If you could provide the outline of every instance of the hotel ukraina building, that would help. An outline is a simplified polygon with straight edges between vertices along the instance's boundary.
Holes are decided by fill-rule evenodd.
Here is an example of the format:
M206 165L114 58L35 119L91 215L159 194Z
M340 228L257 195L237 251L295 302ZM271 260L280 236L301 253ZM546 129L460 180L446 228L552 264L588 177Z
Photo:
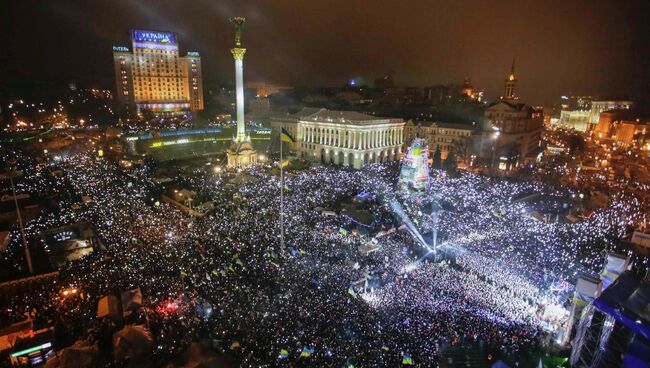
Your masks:
M132 52L127 46L113 46L114 65L116 80L116 96L121 107L133 113L139 112L144 109L150 110L158 116L166 116L181 115L203 109L204 103L203 99L201 69L201 58L197 52L188 52L186 56L180 57L176 34L167 32L140 30L132 30Z
M337 165L359 169L368 164L372 163L385 162L399 159L404 135L403 130L405 122L401 119L385 118L376 117L352 111L334 111L321 108L304 108L300 112L280 118L274 118L271 123L273 128L279 131L282 126L296 139L296 143L290 143L289 148L303 158L311 161Z

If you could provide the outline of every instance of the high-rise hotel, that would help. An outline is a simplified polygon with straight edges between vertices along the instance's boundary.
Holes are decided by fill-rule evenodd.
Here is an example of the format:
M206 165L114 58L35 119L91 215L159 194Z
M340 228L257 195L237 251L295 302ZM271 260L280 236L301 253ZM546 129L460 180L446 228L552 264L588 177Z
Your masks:
M201 58L197 52L188 52L186 56L180 57L176 34L167 32L140 30L132 30L132 52L125 46L114 46L113 50L116 81L116 94L119 105L133 113L145 110L150 110L158 116L168 116L179 115L200 110L204 108L201 71Z

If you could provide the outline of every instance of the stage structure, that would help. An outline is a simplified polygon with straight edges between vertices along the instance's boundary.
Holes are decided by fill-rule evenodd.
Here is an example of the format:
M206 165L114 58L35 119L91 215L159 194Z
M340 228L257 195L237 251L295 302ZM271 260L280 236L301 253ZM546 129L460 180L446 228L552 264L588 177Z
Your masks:
M567 325L562 337L563 344L568 344L574 337L574 329L576 322L578 322L583 311L587 305L600 295L603 289L602 282L599 278L592 277L588 275L582 275L578 277L576 284L571 311Z
M237 128L237 133L231 146L227 151L228 163L228 167L243 168L255 165L257 162L257 154L252 145L250 136L246 135L245 129L244 108L243 64L243 61L246 49L242 47L241 40L241 31L245 23L245 18L241 17L234 17L229 20L236 30L235 37L235 47L230 50L232 54L235 62L236 92Z
M407 150L407 152L402 162L399 182L402 189L421 190L427 190L429 187L429 176L428 153L428 148L424 139L419 138L415 138Z
M570 361L572 367L581 368L629 367L650 368L650 302L650 278L634 274L632 271L624 271L603 293L585 307L581 314L572 345Z
M577 281L570 315L562 340L563 344L567 344L576 337L576 330L574 328L578 322L584 315L588 305L592 304L602 293L605 290L616 281L621 274L628 270L630 260L628 256L621 254L609 253L602 272L596 277L585 275L580 276Z

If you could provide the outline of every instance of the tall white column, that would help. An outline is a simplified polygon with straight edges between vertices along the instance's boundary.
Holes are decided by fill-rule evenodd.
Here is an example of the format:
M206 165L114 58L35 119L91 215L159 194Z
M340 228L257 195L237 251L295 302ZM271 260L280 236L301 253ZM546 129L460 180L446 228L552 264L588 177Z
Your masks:
M245 138L245 131L244 108L244 97L243 74L243 53L241 58L235 57L236 88L236 93L237 127L237 141L243 141Z

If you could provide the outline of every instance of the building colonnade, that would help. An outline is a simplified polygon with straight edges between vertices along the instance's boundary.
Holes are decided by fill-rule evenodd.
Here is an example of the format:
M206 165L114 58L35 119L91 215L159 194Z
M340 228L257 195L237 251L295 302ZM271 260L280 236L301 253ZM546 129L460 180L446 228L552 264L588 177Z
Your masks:
M377 125L364 125L332 124L302 121L298 124L297 137L304 157L316 161L320 161L324 163L360 168L369 163L377 163L398 160L403 140L403 122Z
M376 130L352 130L336 128L324 128L313 126L300 126L298 129L298 138L304 142L353 149L368 149L400 144L403 140L403 130L401 127L389 128L379 128Z

